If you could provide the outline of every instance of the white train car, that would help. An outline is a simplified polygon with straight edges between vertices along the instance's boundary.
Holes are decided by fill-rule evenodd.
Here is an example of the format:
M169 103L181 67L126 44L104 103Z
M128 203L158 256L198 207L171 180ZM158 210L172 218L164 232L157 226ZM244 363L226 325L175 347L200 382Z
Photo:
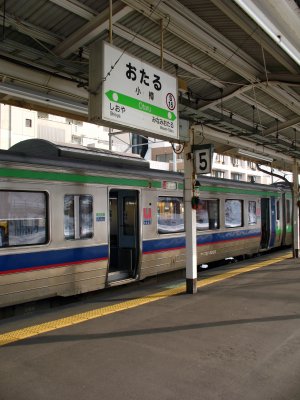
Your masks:
M185 267L185 245L183 192L184 182L181 174L151 170L147 161L137 157L80 147L59 146L43 140L33 139L19 143L7 151L0 151L0 307L4 307L55 296L68 296L101 289L109 286L122 284ZM254 254L272 248L291 244L291 191L276 187L215 179L203 177L197 214L197 255L199 264L247 254Z

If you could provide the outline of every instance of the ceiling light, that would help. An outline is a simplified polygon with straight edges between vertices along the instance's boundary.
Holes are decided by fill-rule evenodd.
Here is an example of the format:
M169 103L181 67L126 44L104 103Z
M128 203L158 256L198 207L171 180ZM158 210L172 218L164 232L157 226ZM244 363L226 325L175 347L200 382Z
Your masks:
M87 105L83 104L79 101L63 98L45 93L33 90L20 86L9 83L4 83L0 82L0 91L10 96L27 100L40 104L51 106L61 109L70 111L75 112L81 115L86 115L88 111Z
M241 155L246 156L250 158L256 159L262 161L268 162L272 162L273 160L273 158L258 154L247 151L240 149L237 152L238 155Z

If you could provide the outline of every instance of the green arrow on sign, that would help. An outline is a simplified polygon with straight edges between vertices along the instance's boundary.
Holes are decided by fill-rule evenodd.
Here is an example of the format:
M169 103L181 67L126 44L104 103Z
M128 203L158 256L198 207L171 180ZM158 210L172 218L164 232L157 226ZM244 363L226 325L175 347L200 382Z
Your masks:
M146 102L137 99L114 91L110 90L105 93L107 97L110 101L116 102L122 105L130 107L140 111L148 113L166 119L173 121L176 119L176 114L171 111L158 107Z

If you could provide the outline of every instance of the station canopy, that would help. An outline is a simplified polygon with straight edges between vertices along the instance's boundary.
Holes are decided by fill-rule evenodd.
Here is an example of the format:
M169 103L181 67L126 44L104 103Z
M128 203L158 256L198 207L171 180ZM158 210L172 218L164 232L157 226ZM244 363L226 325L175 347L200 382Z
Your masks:
M298 0L231 0L113 0L112 5L112 39L113 45L177 77L178 89L179 117L195 127L195 143L213 143L218 153L256 160L256 156L278 168L290 170L294 160L300 161L300 12ZM1 25L0 34L0 102L63 116L78 120L88 121L89 75L89 61L90 45L96 40L109 41L109 0L0 0Z

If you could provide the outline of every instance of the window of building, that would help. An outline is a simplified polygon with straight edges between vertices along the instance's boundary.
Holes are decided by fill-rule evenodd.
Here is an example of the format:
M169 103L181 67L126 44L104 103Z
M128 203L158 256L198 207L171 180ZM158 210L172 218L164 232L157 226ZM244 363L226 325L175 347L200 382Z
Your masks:
M225 174L225 172L223 171L217 170L213 170L212 173L213 176L217 178L224 178Z
M242 179L242 174L236 173L232 173L231 176L233 180L241 181Z
M156 157L156 161L163 162L168 162L173 160L173 154L171 153L164 153L162 154L157 154Z
M243 226L243 202L242 200L230 199L226 200L225 201L225 227L231 228L235 227L239 227Z
M251 170L256 170L256 164L255 163L251 161L247 161L247 164L248 168L253 169Z
M239 160L237 158L231 157L231 162L233 166L238 166L239 164Z
M248 175L247 180L249 183L255 183L257 178L257 177L252 175Z
M216 154L216 161L217 163L221 163L224 164L225 162L224 155L218 154Z
M73 134L71 138L72 142L73 143L78 144L82 144L82 136Z
M29 245L44 244L48 241L47 232L47 197L45 193L41 192L7 191L0 191L0 247L7 247Z
M31 128L32 126L32 119L30 119L26 118L25 121L25 127L27 127Z
M66 195L64 198L64 236L66 240L75 239L85 239L93 237L93 199L91 195Z
M249 201L248 206L248 222L250 225L255 224L257 224L256 204L256 201Z
M184 231L184 206L183 199L175 197L158 197L157 208L157 225L158 233L171 233L180 232Z
M38 118L43 119L49 119L49 114L47 113L42 112L38 112L37 114Z
M215 199L211 199L207 200L200 199L199 204L196 211L196 222L197 230L218 229L219 227L219 200Z

